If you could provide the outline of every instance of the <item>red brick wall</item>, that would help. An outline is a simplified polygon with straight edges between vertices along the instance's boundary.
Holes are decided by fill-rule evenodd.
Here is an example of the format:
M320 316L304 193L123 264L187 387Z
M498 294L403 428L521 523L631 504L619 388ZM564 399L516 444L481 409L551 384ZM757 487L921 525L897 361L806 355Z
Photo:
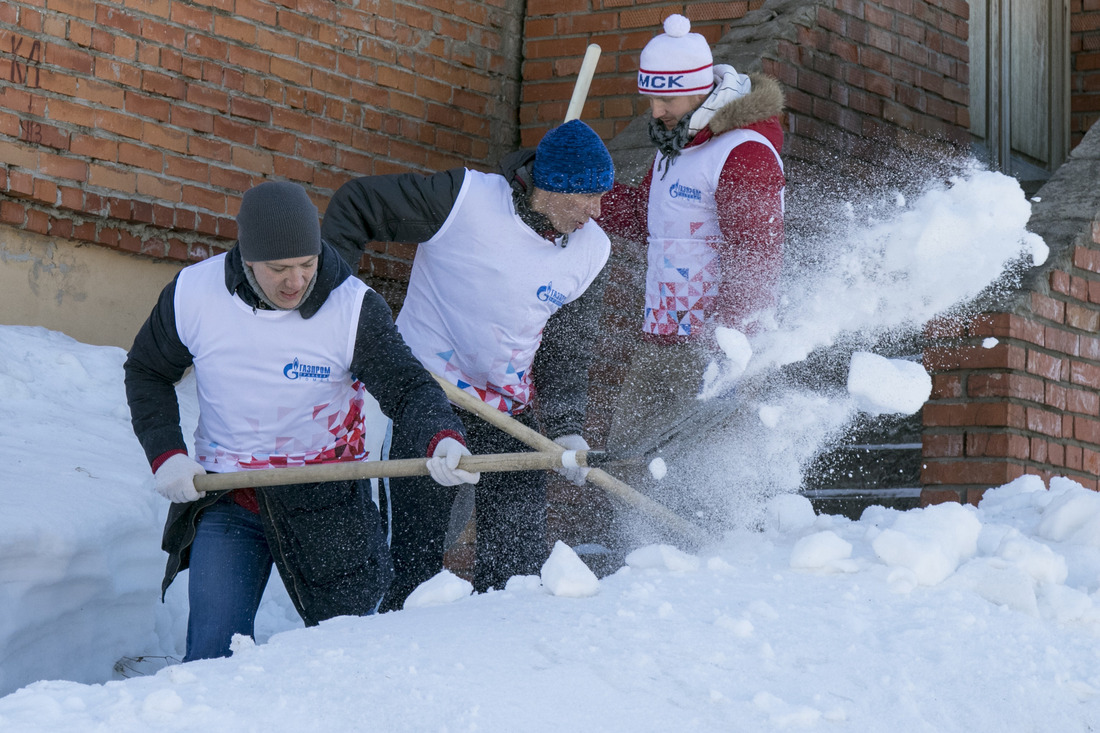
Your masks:
M1100 0L1070 0L1071 52L1071 144L1076 146L1091 126L1100 116Z
M899 156L909 151L919 154L931 139L960 147L969 145L968 84L968 6L965 0L884 0L880 2L839 0L819 6L814 26L799 29L797 39L781 41L776 59L764 66L785 84L790 115L790 136L787 159L815 166L824 160L844 176L873 174L879 166L900 163Z
M182 261L193 260L232 240L239 192L266 176L302 181L322 206L329 192L351 175L402 170L434 170L461 163L488 168L505 149L536 142L544 131L562 118L585 45L598 41L604 50L583 116L609 140L645 109L633 89L638 54L670 12L684 12L712 43L747 26L761 38L773 23L765 1L672 3L655 0L532 0L525 5L517 0L441 0L430 7L399 0L376 0L368 10L306 0L242 0L228 13L219 4L158 0L129 6L74 0L46 5L45 0L5 0L0 15L0 222L36 232ZM796 178L798 163L837 159L844 165L923 144L924 134L952 141L966 140L966 0L826 0L800 4L817 10L794 34L778 29L760 65L785 85L790 113L787 157ZM1100 2L1073 0L1074 142L1100 113ZM365 274L401 280L407 276L410 248L379 245L364 261Z
M196 260L233 241L240 193L268 176L304 183L322 210L329 194L351 176L407 170L436 170L460 164L486 165L515 144L519 2L441 2L431 9L403 0L378 0L361 9L340 3L299 0L240 0L231 4L160 0L123 4L65 0L3 0L0 15L0 223L41 233L174 260ZM364 262L368 273L399 278L407 277L409 249L382 247Z
M582 115L608 140L620 132L646 107L636 92L635 78L640 50L661 28L662 19L672 12L684 13L713 46L732 29L735 38L747 31L756 39L766 37L769 26L775 26L775 41L762 57L761 68L781 81L787 93L790 116L787 154L793 159L820 161L841 153L878 164L892 146L910 147L918 137L931 137L957 144L969 144L967 33L968 6L965 0L831 0L801 3L817 9L804 20L793 37L782 25L788 18L772 19L765 2L685 3L583 0L534 0L527 4L523 95L520 111L523 144L534 145L545 130L562 120L586 45L598 42L604 50ZM733 55L738 51L736 40L726 46ZM765 10L740 22L751 10Z
M730 29L732 23L747 13L764 5L764 1L674 3L661 0L528 0L524 33L523 89L520 116L522 144L534 146L546 130L560 123L564 118L579 67L589 43L598 43L603 51L581 116L608 141L648 108L637 94L636 79L639 54L647 42L661 31L664 18L674 13L683 14L692 21L692 30L701 34L713 45Z
M240 192L267 176L305 183L322 209L328 194L350 176L401 170L435 170L462 163L485 168L518 143L531 144L563 117L583 50L593 40L605 47L584 115L608 140L644 110L633 84L639 52L670 12L686 12L696 29L715 44L765 1L709 3L632 2L617 0L533 0L525 5L512 0L493 3L442 1L432 9L393 0L379 0L369 12L338 4L291 0L245 0L226 13L219 6L164 0L129 7L74 0L45 8L45 0L9 0L0 7L0 223L182 262L197 259L232 241ZM966 96L957 83L965 76L964 1L805 2L820 9L796 37L777 38L761 65L786 85L791 113L787 156L794 162L844 153L845 159L876 158L865 136L873 134L890 145L915 131L957 139ZM365 274L399 283L407 278L411 248L379 244L363 262ZM518 82L521 41L525 82L520 100Z
M1078 152L1041 191L1034 204L1029 229L1044 237L1052 256L998 311L984 314L964 324L937 324L929 334L944 344L925 351L925 365L933 374L933 392L923 411L924 432L922 484L924 501L977 501L985 488L995 487L1023 475L1067 476L1094 490L1100 487L1100 284L1100 198L1095 185L1095 165L1100 153L1100 131L1093 131L1078 147ZM985 349L984 339L996 339L995 345Z

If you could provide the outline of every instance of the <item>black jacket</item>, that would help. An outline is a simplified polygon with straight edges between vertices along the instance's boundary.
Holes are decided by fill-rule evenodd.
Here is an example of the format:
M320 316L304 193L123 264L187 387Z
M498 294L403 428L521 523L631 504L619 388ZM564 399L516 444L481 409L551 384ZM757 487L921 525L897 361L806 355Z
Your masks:
M290 486L256 491L264 527L277 566L303 620L310 625L336 615L362 614L373 610L392 579L392 567L379 524L377 511L369 499L369 482L336 482ZM465 433L440 387L415 358L393 326L391 310L376 292L367 292L360 312L350 372L378 401L384 414L406 427L425 456L430 441L443 430ZM171 450L185 450L175 386L194 360L179 338L175 323L174 300L176 279L163 289L157 304L139 332L124 364L126 390L134 430L150 463ZM188 563L199 512L219 497L210 493L199 501L171 506L161 545L169 555L162 592ZM316 314L333 290L352 274L350 269L330 246L323 247L314 288L298 309L305 320ZM262 308L260 300L246 280L238 248L234 247L225 259L225 286L255 308Z
M331 199L323 219L322 236L353 268L357 267L366 245L373 241L419 243L429 240L444 224L457 199L465 176L465 168L456 168L427 176L413 173L363 177L344 184ZM548 320L531 370L540 419L549 437L582 433L587 405L588 371L595 348L608 269L606 267L583 295L563 307ZM532 188L530 166L534 158L534 150L521 150L504 157L499 173L510 182L514 192L513 199L528 196ZM491 282L480 283L485 297L493 297L495 290ZM469 242L465 246L477 247L477 242Z

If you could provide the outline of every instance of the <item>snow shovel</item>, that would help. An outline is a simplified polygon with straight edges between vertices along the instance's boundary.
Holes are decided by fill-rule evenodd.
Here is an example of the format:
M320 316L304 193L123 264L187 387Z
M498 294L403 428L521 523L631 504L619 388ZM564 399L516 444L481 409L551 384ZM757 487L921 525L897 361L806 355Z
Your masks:
M528 427L506 414L492 407L437 375L433 374L451 402L476 415L492 425L540 452L560 455L571 453L540 433ZM676 514L663 505L642 494L618 479L597 467L592 467L586 480L600 487L625 503L648 514L697 543L703 543L711 539L706 531ZM584 452L576 451L577 456Z
M199 491L221 491L248 487L257 488L292 484L407 476L429 475L426 458L371 461L348 461L305 466L205 474L194 477L194 486ZM605 465L608 460L603 451L567 451L559 452L534 452L491 454L463 456L458 463L459 468L473 472L493 472L553 469L563 467Z

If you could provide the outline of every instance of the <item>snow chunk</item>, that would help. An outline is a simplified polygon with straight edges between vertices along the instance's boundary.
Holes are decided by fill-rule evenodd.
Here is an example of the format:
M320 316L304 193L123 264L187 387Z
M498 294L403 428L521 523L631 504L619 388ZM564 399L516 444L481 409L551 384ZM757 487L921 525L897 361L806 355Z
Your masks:
M806 497L796 494L780 494L770 499L767 506L767 516L768 524L771 528L781 532L800 532L812 526L817 518L811 503Z
M945 503L899 514L891 527L882 530L871 542L874 552L888 566L902 568L912 572L916 583L926 586L936 585L955 572L961 562L975 556L977 549L977 541L982 527L973 508L953 503Z
M513 592L518 592L541 591L542 587L540 576L534 575L514 575L507 580L505 586L505 590Z
M753 352L747 337L740 331L729 327L717 326L714 333L715 340L727 358L726 373L730 378L738 378L745 370Z
M1044 592L1039 599L1041 612L1046 616L1052 618L1060 623L1077 622L1091 624L1095 627L1100 627L1100 611L1096 607L1089 595L1079 590L1063 585L1056 585L1043 588Z
M752 356L753 351L746 336L738 330L720 326L715 329L715 339L725 358L712 359L704 371L701 388L698 395L698 399L727 398L735 396L737 382L743 374Z
M1032 236L1024 238L1022 252L1031 257L1033 265L1036 266L1043 264L1049 256L1049 247L1040 236L1029 232Z
M473 591L473 587L470 582L455 575L448 570L444 569L439 573L421 584L407 597L403 606L404 609L419 608L448 604L469 596Z
M1037 530L1037 535L1050 540L1096 546L1100 546L1100 494L1086 489L1081 485L1067 479L1059 481L1052 479L1050 491L1052 496L1049 504L1045 509Z
M1007 607L1034 617L1039 617L1038 601L1036 597L1034 581L1022 570L1002 560L994 558L978 558L962 566L952 579L952 583L967 587L990 602Z
M991 514L1020 509L1028 509L1038 506L1044 506L1050 501L1050 496L1043 481L1040 477L1032 475L1024 475L1000 487L985 491L979 503L979 508Z
M674 571L694 571L700 566L698 557L686 553L673 546L665 544L656 544L643 547L633 551L626 556L625 560L628 566L637 569L656 569Z
M779 424L783 413L783 407L767 405L759 407L758 415L761 421L767 428L772 429L776 428Z
M853 549L852 545L831 531L823 531L801 538L795 545L791 552L790 565L794 569L829 571L853 572L859 568L855 562L850 560Z
M891 414L912 414L918 411L929 398L932 386L931 377L920 364L902 359L889 359L866 352L857 352L852 355L847 384L848 392L861 410L872 415Z
M1017 533L1004 539L997 552L998 557L1014 565L1036 582L1043 584L1063 584L1068 576L1068 568L1065 558L1055 552L1048 546Z
M550 556L541 568L542 585L553 595L561 597L572 597L576 598L592 596L599 592L599 581L596 576L570 547L560 540L555 543Z
M257 645L252 637L242 634L233 634L230 643L230 649L233 655L238 657L251 653L255 650Z
M654 479L660 481L667 473L667 464L662 458L658 457L652 460L648 465L649 472Z

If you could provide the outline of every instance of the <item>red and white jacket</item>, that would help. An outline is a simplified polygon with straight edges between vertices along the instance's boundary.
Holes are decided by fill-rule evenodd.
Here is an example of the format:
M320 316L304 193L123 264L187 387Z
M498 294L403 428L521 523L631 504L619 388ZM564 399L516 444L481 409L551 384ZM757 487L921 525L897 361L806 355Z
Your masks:
M602 200L603 213L598 222L604 230L631 240L648 242L644 339L668 343L711 338L714 326L728 326L750 334L759 329L753 317L774 305L783 254L783 196L785 179L779 154L784 139L780 120L784 98L778 83L769 77L751 73L751 91L721 106L665 171L660 152L640 186L632 187L618 183Z

